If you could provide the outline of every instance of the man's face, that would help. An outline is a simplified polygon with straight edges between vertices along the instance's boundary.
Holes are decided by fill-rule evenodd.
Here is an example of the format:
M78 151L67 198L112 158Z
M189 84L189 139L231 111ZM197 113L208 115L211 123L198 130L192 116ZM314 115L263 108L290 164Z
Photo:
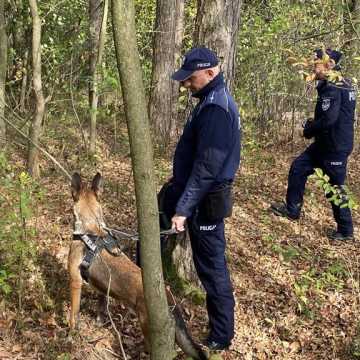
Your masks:
M327 73L331 68L330 64L325 64L321 62L317 62L319 63L315 63L314 67L314 71L317 80L322 80L326 78L326 75Z
M212 73L209 69L205 69L203 70L198 70L193 73L189 78L185 80L180 82L180 85L188 89L193 93L197 92L207 85L212 79L213 78Z

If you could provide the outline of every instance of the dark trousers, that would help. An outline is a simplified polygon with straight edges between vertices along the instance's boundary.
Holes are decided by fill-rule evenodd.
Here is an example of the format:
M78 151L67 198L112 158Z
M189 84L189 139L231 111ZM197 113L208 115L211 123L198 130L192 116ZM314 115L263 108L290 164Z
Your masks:
M224 234L224 221L210 222L201 217L201 213L197 212L188 220L189 224L189 231L195 267L200 280L206 291L206 300L210 330L209 339L221 343L225 344L230 342L234 335L234 309L235 303L233 295L233 290L229 274L225 257L225 252L226 242Z
M215 222L210 222L206 220L200 211L196 210L194 215L187 220L195 267L200 280L206 291L206 300L210 329L209 340L225 344L230 342L234 335L234 308L235 304L232 286L225 257L225 250L226 242L224 234L224 221L221 219ZM168 220L175 214L176 204L182 193L183 187L173 184L161 190L159 200L159 204L162 211L166 213Z
M299 156L294 160L289 171L288 182L288 186L286 200L288 209L291 215L298 216L301 210L306 182L309 175L313 174L315 168L321 168L325 174L329 176L331 185L336 185L341 186L345 184L348 154L339 153L323 154L319 153L313 143ZM337 231L344 235L353 235L353 228L351 212L349 208L342 208L331 202L334 217L337 224Z

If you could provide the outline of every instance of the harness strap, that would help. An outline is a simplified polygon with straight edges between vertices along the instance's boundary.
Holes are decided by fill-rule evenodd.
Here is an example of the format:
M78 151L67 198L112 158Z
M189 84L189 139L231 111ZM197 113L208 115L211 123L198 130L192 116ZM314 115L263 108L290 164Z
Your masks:
M116 241L113 237L109 234L104 237L94 235L86 234L73 234L73 240L81 240L86 246L85 255L80 265L80 272L83 279L88 282L89 276L89 270L92 263L94 259L104 248L113 256L117 256L121 255L121 250ZM113 252L114 248L120 249L120 252L117 253Z

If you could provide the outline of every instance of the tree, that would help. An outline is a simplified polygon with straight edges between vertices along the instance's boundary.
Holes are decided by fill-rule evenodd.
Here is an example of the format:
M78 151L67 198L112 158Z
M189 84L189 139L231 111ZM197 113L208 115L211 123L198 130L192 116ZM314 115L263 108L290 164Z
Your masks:
M96 126L98 102L99 95L98 94L98 86L101 79L101 73L102 61L106 38L106 29L108 10L108 0L89 0L90 24L90 77L91 79L89 89L90 117L90 144L89 148L91 153L94 153L96 149ZM102 11L101 3L103 3L103 11Z
M38 145L42 129L42 123L45 111L45 101L42 90L41 67L41 21L36 0L29 0L32 19L32 53L33 75L33 84L36 102L36 109L29 132L29 137L31 141L29 141L28 162L28 171L35 178L39 176L38 151L37 147L32 144L34 143Z
M354 56L359 56L360 46L360 0L343 0L343 4L344 34L345 41L344 42L344 50L346 55L347 73L352 76L358 76L359 66L358 67L359 62L353 60Z
M198 0L197 13L194 38L194 43L198 45L204 45L210 48L216 52L222 65L221 67L230 90L234 88L234 80L236 67L235 60L240 20L240 16L242 0Z
M185 29L184 28L185 18L184 20L185 8L185 0L177 0L176 5L176 13L177 15L175 21L175 40L174 63L176 68L180 67L180 63L182 48L184 33ZM172 90L173 100L173 104L175 104L172 109L173 112L171 118L174 123L174 130L178 129L177 128L177 124L179 119L179 100L178 102L180 85L178 81L173 81L172 84L173 88ZM172 132L170 135L174 135Z
M7 67L7 44L6 27L4 11L4 0L0 0L0 145L3 145L5 142L6 131L5 122L3 118L5 113L5 87Z
M149 318L149 323L151 346L151 359L162 360L172 359L174 340L174 325L169 315L163 277L160 250L158 212L155 193L155 181L153 169L153 155L143 82L136 39L133 1L112 0L112 14L114 38L118 66L125 106L134 174L137 211L142 254L141 259L144 292Z
M156 19L154 29L153 60L152 80L151 87L149 105L149 113L150 121L158 137L168 142L170 136L174 135L176 126L176 109L179 87L170 77L175 68L180 54L183 30L184 0L157 0L156 15Z

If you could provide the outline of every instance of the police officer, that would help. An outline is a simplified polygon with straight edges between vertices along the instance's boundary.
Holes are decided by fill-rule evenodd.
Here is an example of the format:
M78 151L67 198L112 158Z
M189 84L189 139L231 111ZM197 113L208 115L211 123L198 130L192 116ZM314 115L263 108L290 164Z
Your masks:
M302 205L305 186L308 176L314 172L314 168L320 168L329 176L331 185L337 185L341 188L345 184L347 160L353 148L354 130L354 116L356 101L356 93L349 80L331 81L327 79L330 72L340 70L338 63L342 55L339 51L329 49L323 50L318 48L315 52L315 61L314 70L315 78L318 82L317 87L318 97L315 109L314 120L310 119L304 124L303 136L308 139L315 138L314 142L298 157L294 161L291 166L288 178L288 185L286 203L275 203L271 205L271 210L277 215L286 217L292 220L299 218ZM353 240L353 228L351 212L349 208L336 205L332 202L332 208L335 220L338 228L327 235L333 240ZM343 192L344 200L346 200L345 192Z
M172 75L173 80L179 81L181 85L191 91L192 96L199 100L187 121L175 151L173 163L173 177L170 185L166 190L164 209L170 215L173 228L180 232L184 230L185 221L188 225L194 262L199 277L206 291L206 299L210 332L205 344L212 350L222 350L229 346L234 335L234 302L233 291L225 256L224 218L230 216L232 207L231 194L231 185L240 162L240 120L237 107L225 85L223 76L219 69L217 55L207 48L201 47L193 49L186 54L181 68Z

